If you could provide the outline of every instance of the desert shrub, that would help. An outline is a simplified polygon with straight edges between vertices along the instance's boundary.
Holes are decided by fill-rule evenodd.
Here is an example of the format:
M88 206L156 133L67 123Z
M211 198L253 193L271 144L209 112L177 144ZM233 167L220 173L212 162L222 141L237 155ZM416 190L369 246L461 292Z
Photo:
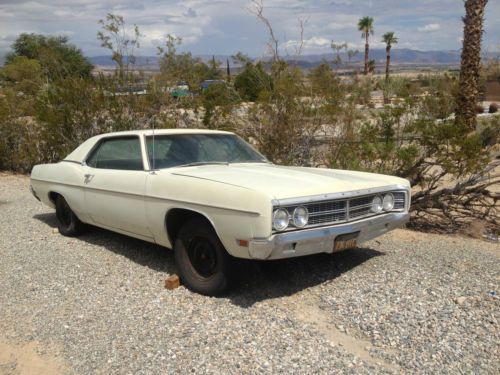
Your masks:
M314 139L314 134L319 125L313 109L310 102L300 100L307 90L303 82L302 72L296 68L290 67L280 68L275 71L272 88L261 92L257 104L250 113L249 126L243 130L245 138L252 138L259 148L271 161L281 164L290 165L290 164L309 165L313 151L312 143Z
M200 83L205 80L212 80L220 78L220 73L218 69L218 63L214 61L210 66L204 63L201 59L193 57L191 53L187 52L180 53L176 50L181 44L182 40L169 34L166 38L165 47L159 48L160 60L160 75L157 77L159 82L165 85L170 86L176 85L182 82L187 84L192 92L200 93Z
M34 164L42 162L40 144L41 135L39 126L29 117L23 118L15 118L1 119L0 130L0 170L10 170L25 173L29 172Z
M316 96L320 95L321 96L328 97L335 93L331 91L337 90L339 83L336 76L334 72L330 67L327 61L323 61L320 65L312 69L309 75L309 79L311 83L311 88L312 92L311 95Z
M231 121L228 117L236 104L240 102L239 96L234 89L224 82L218 82L209 86L207 90L203 94L203 107L205 111L203 118L203 124L210 129L222 129L229 130L235 128L231 125Z
M90 78L93 66L84 56L81 50L69 42L68 38L63 36L47 36L39 34L33 34L22 33L14 42L12 46L12 52L6 56L6 65L12 64L17 58L22 57L38 61L47 79L54 80L73 76L77 76L83 78Z
M235 77L234 84L234 88L236 89L243 100L255 102L257 100L262 92L272 90L273 84L271 77L266 73L262 64L260 63L254 64L250 62L247 62L242 72Z
M497 113L499 108L499 107L498 103L493 102L495 103L490 103L488 110L488 113Z
M478 121L477 131L481 138L482 143L484 147L492 147L493 154L495 151L495 147L500 152L500 118L496 116L492 116L491 118L484 118ZM500 156L500 153L498 153L497 158Z
M422 99L419 103L421 113L431 119L445 119L451 116L455 109L455 98L458 92L458 81L455 75L445 74L441 75L430 75L423 78L421 91Z
M492 167L489 150L496 141L498 132L498 122L484 125L481 131L471 132L467 127L458 125L452 120L441 120L432 116L432 112L420 108L434 108L437 103L429 103L431 97L408 97L397 106L387 106L376 112L359 127L352 142L344 142L340 139L332 143L328 165L343 168L390 174L409 179L414 189L411 209L413 218L410 225L420 228L432 228L447 231L462 229L473 218L484 220L492 226L498 225L498 198L490 187L496 183L500 183L499 177L491 174ZM338 155L347 155L339 159Z

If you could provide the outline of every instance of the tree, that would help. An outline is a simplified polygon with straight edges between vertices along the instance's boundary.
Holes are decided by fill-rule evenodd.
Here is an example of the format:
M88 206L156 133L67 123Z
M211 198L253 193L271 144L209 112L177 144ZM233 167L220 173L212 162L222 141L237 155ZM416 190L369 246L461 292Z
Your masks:
M373 22L373 18L366 16L359 20L358 25L358 30L362 32L362 37L365 38L365 46L364 67L364 74L366 75L368 74L369 54L369 36L374 34Z
M1 76L5 81L8 87L12 87L16 93L21 93L24 95L28 95L35 96L43 83L42 70L40 63L34 59L30 59L25 56L17 56L11 60L11 62L4 67L1 72Z
M392 45L398 43L398 39L399 38L395 37L394 32L386 32L383 36L382 42L386 43L386 66L385 79L388 80L389 78L390 60L391 58L390 53Z
M374 73L376 68L376 63L374 59L370 59L372 60L369 60L367 68L369 73Z
M112 53L112 60L116 62L118 66L118 73L121 80L128 80L130 65L134 65L136 61L135 53L135 49L140 47L139 41L140 33L138 26L134 24L133 27L133 33L131 37L127 34L127 28L124 18L121 16L108 13L105 20L101 19L97 22L102 26L102 31L98 31L97 35L97 39L101 41L101 46L109 49Z
M218 67L218 63L213 59L209 67L201 59L193 57L190 52L179 53L176 48L182 43L182 39L168 34L166 37L165 47L158 47L158 54L160 57L160 64L161 80L164 84L171 85L176 85L182 82L190 86L191 91L198 91L200 82L211 79L220 79L220 74Z
M321 64L314 68L310 72L309 77L314 94L328 98L332 97L334 92L338 92L338 79L335 73L331 70L330 66L325 59Z
M247 62L242 72L235 77L234 86L240 95L242 99L249 101L256 101L261 93L266 90L269 91L272 89L273 85L271 77L266 73L263 66L260 62L254 65L253 63Z
M231 122L229 116L233 107L239 100L237 93L229 85L222 81L211 84L203 93L202 101L205 112L203 118L203 124L210 129L219 129L234 130L234 122Z
M347 51L348 61L350 64L351 60L360 52L356 49L357 50L348 49Z
M12 52L6 58L6 65L13 63L16 58L21 56L38 61L45 76L51 81L72 76L73 77L89 78L94 67L83 54L81 50L68 42L68 38L63 36L48 36L37 34L33 34L21 33L12 45Z
M476 102L478 94L478 84L480 69L481 40L483 31L484 10L488 0L466 0L464 4L465 6L466 14L463 18L464 26L464 32L459 83L459 93L457 98L456 119L456 124L464 124L471 129L475 129L477 124L476 113Z
M251 5L249 11L253 14L264 24L268 31L269 35L269 41L267 45L270 53L271 53L273 62L277 62L280 60L279 51L278 46L279 48L279 42L276 36L273 28L268 18L264 14L264 7L263 0L252 0Z
M214 55L213 55L211 60L208 66L209 66L210 72L210 77L207 79L217 79L221 78L221 73L219 69L221 64L221 62L217 60L216 62L215 57Z
M336 50L336 55L333 61L334 64L338 67L342 64L342 60L340 54L341 50L343 49L347 50L348 46L347 43L336 43L332 41L330 46L335 52Z

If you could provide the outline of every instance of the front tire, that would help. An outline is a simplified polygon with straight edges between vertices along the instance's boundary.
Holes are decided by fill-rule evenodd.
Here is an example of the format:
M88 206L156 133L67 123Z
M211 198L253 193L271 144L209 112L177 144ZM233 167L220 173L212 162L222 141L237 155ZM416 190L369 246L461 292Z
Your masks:
M209 223L202 219L194 219L189 221L181 228L174 245L174 253L176 265L182 282L191 290L204 295L213 296L219 295L228 289L233 272L233 260L226 251L215 232Z
M58 223L58 230L62 235L72 237L77 236L85 232L86 227L84 223L81 222L71 209L63 196L59 195L56 200L56 215Z

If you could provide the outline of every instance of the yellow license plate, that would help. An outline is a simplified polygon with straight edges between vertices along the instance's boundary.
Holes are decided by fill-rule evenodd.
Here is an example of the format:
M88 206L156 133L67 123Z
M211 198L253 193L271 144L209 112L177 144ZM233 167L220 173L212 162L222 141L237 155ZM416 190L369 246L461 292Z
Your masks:
M341 235L336 237L334 243L334 251L339 251L356 248L357 244L357 238L359 234L359 232L354 232L356 233L352 233Z

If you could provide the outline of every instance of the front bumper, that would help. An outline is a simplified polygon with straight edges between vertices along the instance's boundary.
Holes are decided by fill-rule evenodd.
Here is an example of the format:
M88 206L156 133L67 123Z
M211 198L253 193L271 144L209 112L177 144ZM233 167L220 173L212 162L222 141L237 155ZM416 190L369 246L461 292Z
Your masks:
M374 238L399 227L406 223L409 219L409 214L404 212L396 212L368 218L358 221L324 227L301 230L290 232L275 234L266 239L255 239L249 242L249 249L250 257L256 259L278 259L302 256L318 253L332 253L334 248L334 240L338 235L359 232L357 240L358 244Z

